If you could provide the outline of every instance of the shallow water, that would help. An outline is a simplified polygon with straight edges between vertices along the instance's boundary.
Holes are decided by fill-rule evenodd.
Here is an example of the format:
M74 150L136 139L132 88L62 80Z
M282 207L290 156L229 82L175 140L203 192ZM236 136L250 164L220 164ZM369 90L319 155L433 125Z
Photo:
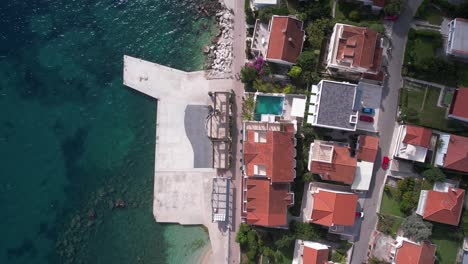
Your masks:
M209 243L207 235L202 228L156 224L152 215L152 202L156 108L156 101L122 86L122 59L124 53L184 70L200 70L204 59L201 49L203 45L209 43L214 23L213 19L197 19L194 6L198 2L186 0L125 0L23 1L5 0L0 2L0 114L0 235L0 263L191 263ZM125 208L114 208L119 202L125 204Z

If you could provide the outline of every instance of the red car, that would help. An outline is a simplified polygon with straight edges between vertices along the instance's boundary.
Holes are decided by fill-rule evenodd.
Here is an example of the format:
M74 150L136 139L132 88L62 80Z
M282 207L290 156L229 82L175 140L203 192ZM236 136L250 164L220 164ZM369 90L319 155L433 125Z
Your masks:
M360 115L359 118L360 121L367 122L371 123L374 122L374 118L370 116L362 115Z
M358 218L363 218L364 216L364 212L355 212L355 217Z
M387 15L389 16L384 16L384 20L395 21L398 19L398 16L394 15Z
M382 164L382 168L383 170L387 170L389 165L390 159L386 156L384 156L383 159Z

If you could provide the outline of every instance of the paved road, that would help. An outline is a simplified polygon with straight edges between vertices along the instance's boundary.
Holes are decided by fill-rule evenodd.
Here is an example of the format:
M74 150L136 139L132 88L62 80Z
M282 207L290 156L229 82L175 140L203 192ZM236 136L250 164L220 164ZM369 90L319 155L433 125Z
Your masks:
M240 131L242 127L241 111L242 109L242 99L244 91L243 85L239 80L235 80L233 89L236 95L235 104L233 107L233 116L236 117L233 130L233 142L232 146L233 156L233 163L231 171L233 179L231 192L233 192L232 207L232 229L230 245L230 263L240 263L240 250L239 246L235 241L236 233L241 222L241 210L242 174L240 169L241 165L240 158L241 160L242 155L240 151L241 147L240 141L241 137ZM244 65L245 59L245 51L246 29L245 23L244 0L230 0L234 2L233 10L234 12L234 27L233 58L232 72L235 74L240 73L240 69Z
M366 261L370 238L378 220L376 213L377 206L379 202L385 176L385 171L382 170L380 164L383 156L390 156L390 146L392 141L398 102L398 91L402 82L401 72L407 36L411 21L416 11L422 0L409 0L405 9L400 17L394 24L391 39L392 47L392 55L389 61L388 67L389 79L383 87L381 109L379 120L380 142L380 150L374 168L374 180L367 195L364 206L365 217L362 223L359 240L354 244L353 255L351 261L352 264L360 264Z

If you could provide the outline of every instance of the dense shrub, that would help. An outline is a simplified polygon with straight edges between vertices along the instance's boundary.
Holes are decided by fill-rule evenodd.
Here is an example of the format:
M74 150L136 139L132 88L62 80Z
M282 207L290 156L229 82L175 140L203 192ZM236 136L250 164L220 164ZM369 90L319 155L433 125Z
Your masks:
M444 181L446 177L444 173L439 168L435 167L431 167L423 172L422 175L423 176L431 183Z
M401 228L406 237L413 239L418 242L422 240L426 240L431 236L432 232L432 224L428 222L422 220L422 219L419 215L413 214L411 216L407 217L401 226Z
M280 15L285 16L289 15L289 9L288 11L287 7L276 7L272 6L274 7L267 7L259 9L257 18L261 21L265 23L268 23L273 15Z
M307 26L306 31L308 38L309 43L312 49L316 50L320 50L324 39L327 34L332 30L333 26L333 22L331 19L325 18L318 18L320 19L316 19L313 23L311 23Z
M250 84L255 81L258 77L258 73L255 67L249 66L245 66L241 68L240 75L241 82L245 84Z

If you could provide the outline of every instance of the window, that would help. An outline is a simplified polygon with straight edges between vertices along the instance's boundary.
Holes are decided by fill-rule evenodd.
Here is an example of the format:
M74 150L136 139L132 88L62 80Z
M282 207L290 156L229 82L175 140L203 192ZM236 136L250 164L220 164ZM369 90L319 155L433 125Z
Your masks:
M254 175L257 175L266 176L266 169L265 165L254 165Z
M254 134L254 142L257 143L265 143L267 142L267 138L266 133L265 131L256 131Z

